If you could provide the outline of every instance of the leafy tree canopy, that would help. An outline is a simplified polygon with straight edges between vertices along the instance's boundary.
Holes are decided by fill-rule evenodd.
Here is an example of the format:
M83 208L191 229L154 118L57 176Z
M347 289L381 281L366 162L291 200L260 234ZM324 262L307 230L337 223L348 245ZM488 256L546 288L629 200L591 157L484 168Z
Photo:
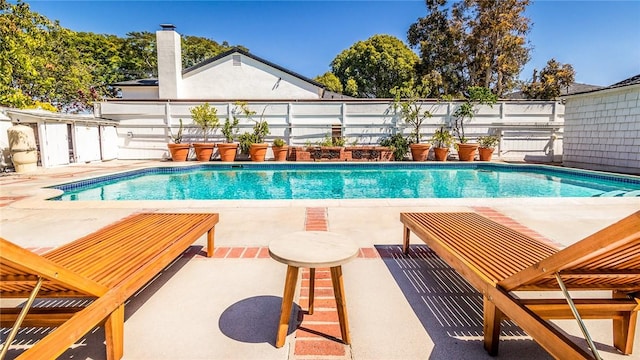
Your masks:
M560 95L563 88L566 88L574 82L575 76L575 72L573 68L570 64L562 64L552 58L547 63L538 76L536 70L534 70L532 82L524 85L522 90L525 97L529 99L550 100L556 99Z
M364 41L359 41L349 48L340 53L331 63L333 73L340 81L344 88L345 94L365 98L388 98L392 97L391 89L411 80L414 76L416 64L419 60L418 56L400 40L390 35L375 35Z
M314 80L321 84L325 86L327 90L332 91L338 93L343 93L343 86L342 84L336 75L329 71L322 75L316 77Z
M418 68L418 75L426 79L437 94L459 96L470 86L480 86L489 88L499 97L515 87L517 77L529 58L530 49L527 44L526 37L530 28L530 20L523 15L530 0L502 0L498 1L478 0L461 0L448 7L446 0L426 0L427 15L411 25L407 33L410 45L419 49L422 62Z
M157 59L155 34L148 32L130 32L123 39L116 36L72 31L31 10L28 4L21 0L11 3L6 0L0 0L0 105L19 108L48 106L66 112L82 112L90 109L92 102L104 97L115 97L115 90L109 85L119 81L153 77L157 76ZM183 66L188 67L233 48L227 42L221 44L209 39L191 36L182 36Z

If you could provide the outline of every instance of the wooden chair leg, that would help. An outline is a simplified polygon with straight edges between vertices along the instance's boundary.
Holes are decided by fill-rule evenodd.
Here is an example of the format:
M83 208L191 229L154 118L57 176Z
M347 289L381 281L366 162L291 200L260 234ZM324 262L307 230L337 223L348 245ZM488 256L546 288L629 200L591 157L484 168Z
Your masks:
M107 359L110 360L120 360L123 356L124 326L124 305L120 305L117 309L112 312L107 318L104 325L106 341Z
M211 258L213 256L214 252L214 243L215 227L209 230L207 234L207 257Z
M309 315L313 315L314 310L314 306L315 284L315 268L310 268L309 289L309 300L308 313Z
M622 319L613 319L613 345L624 354L628 355L632 353L638 314L639 313L636 311L624 313ZM625 298L628 296L624 293L613 291L613 298Z
M403 252L405 255L408 254L410 237L410 232L409 228L405 226L404 228L403 235Z
M289 326L290 315L292 308L294 294L298 275L298 267L291 266L289 265L287 269L285 284L282 302L279 324L276 340L276 347L279 348L283 346L285 342Z
M500 326L502 318L502 312L485 296L483 297L484 331L484 346L486 351L492 356L496 356L498 353L500 330L501 332Z
M334 292L339 320L341 331L342 339L345 344L351 344L350 338L348 322L348 318L346 304L346 300L344 296L344 290L342 272L341 266L337 266L335 267L331 267L331 275Z

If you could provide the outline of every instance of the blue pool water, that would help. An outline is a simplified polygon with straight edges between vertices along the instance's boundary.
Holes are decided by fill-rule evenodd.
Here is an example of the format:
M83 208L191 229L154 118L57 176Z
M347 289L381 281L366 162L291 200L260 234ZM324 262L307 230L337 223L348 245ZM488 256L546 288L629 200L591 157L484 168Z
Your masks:
M238 164L232 165L199 165L184 167L162 167L139 170L54 186L64 191L63 195L53 199L70 201L85 200L177 200L254 199L365 199L396 198L490 198L535 197L579 197L636 195L640 189L640 177L614 175L610 174L534 165L474 164L427 164L413 163L365 164Z

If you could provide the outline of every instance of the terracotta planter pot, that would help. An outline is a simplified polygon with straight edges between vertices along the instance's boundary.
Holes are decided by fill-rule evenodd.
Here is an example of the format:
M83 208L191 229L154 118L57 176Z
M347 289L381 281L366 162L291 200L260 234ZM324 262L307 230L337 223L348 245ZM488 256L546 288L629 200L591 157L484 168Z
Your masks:
M459 143L457 144L458 150L458 156L460 161L473 161L475 158L476 153L478 148L478 144Z
M449 148L434 148L434 157L436 161L446 161L449 153Z
M212 143L194 143L193 145L196 156L197 161L210 161L215 145Z
M288 146L284 145L286 146L278 147L272 147L272 148L274 155L274 160L277 161L286 161L288 156Z
M257 144L252 144L250 148L250 157L252 161L257 162L261 162L265 160L265 157L268 146L268 144L264 143L261 143Z
M484 148L480 147L478 150L479 154L479 160L482 161L491 161L492 155L494 151L494 149L492 148Z
M168 146L172 161L177 162L183 162L187 160L188 155L190 147L190 144L181 144L169 143Z
M237 151L237 149L239 145L238 143L218 143L217 145L220 156L221 161L226 162L233 162L235 159Z
M427 143L419 144L421 143L417 144L411 144L410 147L411 152L413 161L425 161L427 158L431 144L425 144Z

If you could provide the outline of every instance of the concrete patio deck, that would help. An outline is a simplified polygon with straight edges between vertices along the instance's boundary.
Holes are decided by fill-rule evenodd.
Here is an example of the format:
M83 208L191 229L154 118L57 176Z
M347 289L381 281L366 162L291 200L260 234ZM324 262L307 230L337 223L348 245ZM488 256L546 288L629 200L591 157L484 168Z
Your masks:
M410 199L386 200L204 201L51 202L43 200L55 192L41 187L106 173L165 163L146 161L112 161L41 170L32 174L13 174L0 177L0 236L38 252L66 243L135 212L150 211L218 212L221 220L216 227L216 255L207 259L198 252L207 244L204 237L170 267L126 304L124 359L490 359L481 344L482 322L475 309L478 296L446 268L432 269L439 264L424 245L414 245L411 257L399 255L402 231L398 216L401 211L476 210L501 214L561 246L566 246L640 209L640 198ZM290 334L284 347L277 350L274 345L286 267L264 255L264 250L271 239L290 232L305 230L309 225L309 213L323 213L326 229L353 237L362 249L360 257L343 266L344 281L352 341L351 346L345 346L334 339L331 303L319 303L320 317L305 317L291 325ZM512 324L507 324L498 359L544 359L550 355ZM634 353L631 357L618 354L613 347L610 321L586 321L603 359L640 358L640 336L636 336ZM105 357L103 332L100 328L85 337L61 357L65 359L101 359ZM22 331L9 352L12 359L47 331ZM567 320L554 323L586 348L577 324ZM298 286L299 297L295 302L306 309L305 294ZM444 288L437 274L445 274L449 289ZM4 340L9 330L3 328L0 334ZM331 298L319 291L321 301ZM295 331L297 324L305 329Z

